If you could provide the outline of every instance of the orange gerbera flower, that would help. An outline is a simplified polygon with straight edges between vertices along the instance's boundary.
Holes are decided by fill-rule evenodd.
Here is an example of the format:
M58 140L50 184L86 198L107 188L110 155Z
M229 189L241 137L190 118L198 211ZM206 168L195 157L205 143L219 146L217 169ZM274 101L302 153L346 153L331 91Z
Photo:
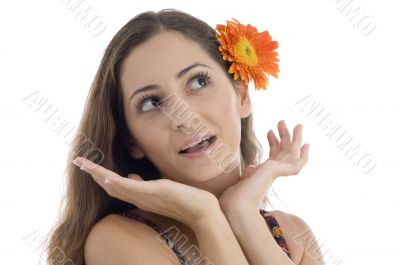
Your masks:
M254 81L255 89L267 89L269 74L278 79L279 68L278 64L279 60L277 57L278 53L274 51L278 46L278 41L272 41L268 31L258 32L256 28L250 25L244 26L235 19L232 19L235 21L227 21L227 25L217 24L216 29L217 33L216 37L220 43L219 49L221 52L224 60L231 61L232 63L228 71L229 73L234 74L234 81L240 76L247 86L250 81Z

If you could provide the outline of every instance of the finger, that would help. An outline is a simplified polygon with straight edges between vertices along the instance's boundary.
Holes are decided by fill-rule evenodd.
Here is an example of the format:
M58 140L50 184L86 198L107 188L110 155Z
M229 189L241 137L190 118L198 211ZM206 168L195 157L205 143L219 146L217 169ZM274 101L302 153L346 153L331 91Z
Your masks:
M72 161L73 163L92 176L95 181L100 184L109 182L116 178L117 178L118 174L115 173L83 157L78 157Z
M300 151L300 158L296 160L292 163L292 174L298 174L307 162L308 160L308 154L309 144L304 144L306 145L303 145Z
M136 174L128 174L127 178L139 181L143 181L143 178L140 176Z
M298 124L293 130L293 140L290 148L290 152L296 157L298 157L299 156L302 139L302 132L303 126L300 124Z
M280 144L281 148L281 150L289 151L291 140L291 136L289 131L286 125L284 120L281 120L278 124L278 129L281 140Z
M89 160L82 157L78 157L72 162L78 166L83 170L92 176L93 180L97 183L111 196L121 199L125 198L127 194L134 192L142 192L146 188L142 185L139 185L143 182L137 181L133 181L130 179L122 177L116 173L101 166Z
M305 159L303 160L308 161L308 156L309 158L308 154L309 152L310 144L304 144L301 149L300 152L300 159Z
M269 132L268 130L267 136L270 147L269 156L271 158L275 157L279 152L279 141L272 130L270 130Z

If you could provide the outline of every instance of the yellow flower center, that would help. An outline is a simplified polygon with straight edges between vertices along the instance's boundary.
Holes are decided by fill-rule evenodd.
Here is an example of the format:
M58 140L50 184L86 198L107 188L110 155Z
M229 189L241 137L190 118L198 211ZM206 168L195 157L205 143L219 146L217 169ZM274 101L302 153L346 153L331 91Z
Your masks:
M247 38L242 36L239 40L234 47L236 57L239 59L239 62L243 63L248 66L252 67L257 65L258 63L258 59L253 47Z

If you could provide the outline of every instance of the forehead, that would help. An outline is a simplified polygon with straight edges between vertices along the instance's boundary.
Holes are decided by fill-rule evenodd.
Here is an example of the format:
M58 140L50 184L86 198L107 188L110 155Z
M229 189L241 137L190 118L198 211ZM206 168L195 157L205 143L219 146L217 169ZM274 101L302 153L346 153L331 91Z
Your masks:
M167 31L156 35L140 45L134 48L124 61L121 68L121 81L127 85L142 85L145 83L154 83L154 81L164 77L173 77L180 70L195 62L201 62L215 68L215 63L201 47L197 43L177 32Z

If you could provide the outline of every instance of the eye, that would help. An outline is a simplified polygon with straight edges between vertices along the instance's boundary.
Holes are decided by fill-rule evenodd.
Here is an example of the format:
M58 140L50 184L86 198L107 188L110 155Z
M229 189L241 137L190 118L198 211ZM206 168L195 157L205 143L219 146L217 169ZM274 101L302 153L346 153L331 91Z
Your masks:
M196 90L197 88L201 88L207 86L209 83L210 77L208 73L200 72L191 77L189 82L188 83L191 88Z
M136 109L140 112L146 112L152 110L152 108L156 107L157 108L159 104L159 100L161 99L155 95L146 95L139 99L136 105Z
M140 112L146 112L151 111L151 110L160 106L161 98L155 95L156 94L152 94L150 95L146 95L139 99L136 104L136 109ZM210 83L210 77L208 73L206 72L201 72L193 75L189 80L187 84L190 86L190 89L194 90L205 87Z

